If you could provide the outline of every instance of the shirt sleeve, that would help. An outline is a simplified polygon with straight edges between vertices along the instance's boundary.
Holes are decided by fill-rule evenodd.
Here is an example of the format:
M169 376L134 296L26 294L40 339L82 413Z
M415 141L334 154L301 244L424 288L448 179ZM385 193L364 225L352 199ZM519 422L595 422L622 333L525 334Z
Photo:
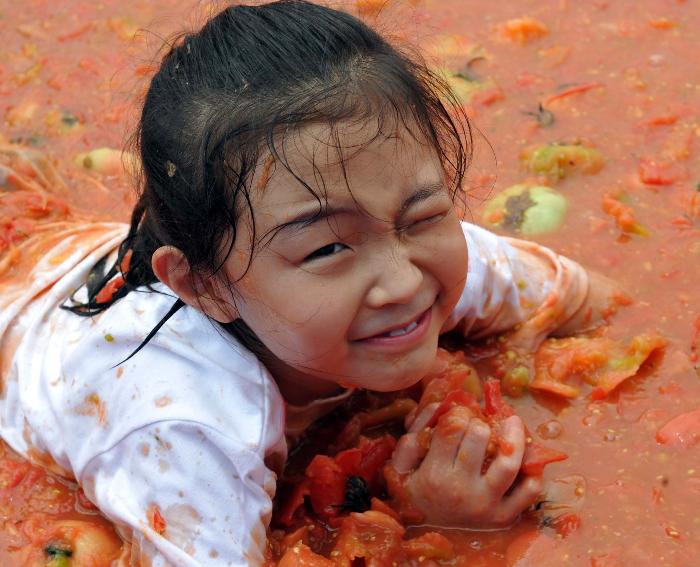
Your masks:
M581 308L587 297L589 281L587 272L577 263L545 247L533 242L498 236L476 225L462 223L468 250L468 273L464 291L451 317L443 330L456 330L475 339L513 329L514 341L524 348L532 348L566 322Z
M214 429L198 423L183 421L165 421L146 426L129 434L110 449L94 457L84 469L79 481L88 496L120 529L131 541L133 558L141 560L137 563L161 567L168 565L185 566L251 566L263 564L266 541L266 528L270 518L276 478L256 452L241 446L239 442Z

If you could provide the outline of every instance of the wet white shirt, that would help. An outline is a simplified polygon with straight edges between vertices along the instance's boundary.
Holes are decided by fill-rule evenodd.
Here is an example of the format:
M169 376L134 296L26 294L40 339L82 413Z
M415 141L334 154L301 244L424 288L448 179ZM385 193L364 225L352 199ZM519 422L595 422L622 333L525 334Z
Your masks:
M132 539L135 560L146 556L154 567L170 564L188 566L256 565L262 563L275 486L276 474L266 466L266 460L282 461L286 457L284 403L270 374L258 359L212 322L190 306L180 309L136 356L122 364L170 309L176 299L162 283L153 287L160 293L145 290L131 292L97 317L85 318L58 308L80 286L95 263L118 246L128 227L115 222L62 228L53 238L59 242L20 283L0 284L0 377L3 389L0 404L0 435L17 451L79 481L88 497ZM471 336L480 336L536 321L534 335L544 336L571 316L586 299L588 280L584 269L536 244L501 238L475 226L463 224L469 252L468 280L462 298L444 330L456 328Z

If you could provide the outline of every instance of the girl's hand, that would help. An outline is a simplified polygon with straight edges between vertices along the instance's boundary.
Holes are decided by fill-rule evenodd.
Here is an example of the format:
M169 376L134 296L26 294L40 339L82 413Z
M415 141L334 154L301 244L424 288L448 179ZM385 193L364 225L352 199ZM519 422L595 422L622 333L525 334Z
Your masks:
M499 433L503 441L499 446L513 448L507 452L499 448L487 470L482 473L492 429L464 407L455 407L441 417L433 432L427 453L420 443L421 435L438 404L432 404L416 417L407 434L401 438L392 458L392 464L398 473L409 474L405 484L406 495L412 507L424 514L425 523L436 526L478 528L505 527L511 524L521 512L536 501L542 490L542 477L524 477L514 486L520 469L526 442L523 422L519 417L513 416L503 421Z

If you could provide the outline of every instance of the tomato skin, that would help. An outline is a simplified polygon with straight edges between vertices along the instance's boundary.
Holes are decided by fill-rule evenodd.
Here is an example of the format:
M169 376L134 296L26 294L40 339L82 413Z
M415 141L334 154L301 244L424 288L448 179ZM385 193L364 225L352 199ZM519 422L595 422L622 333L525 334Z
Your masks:
M336 463L340 468L342 472L345 476L358 475L361 468L362 458L362 451L358 448L354 448L352 449L348 449L339 453L334 459Z
M502 399L500 385L500 380L490 379L484 383L484 414L493 421L497 422L515 415L513 408L506 402Z
M375 497L371 498L371 510L383 513L393 518L397 521L400 521L401 519L397 511L396 511L383 501Z
M445 536L436 532L429 532L422 535L404 542L402 547L408 558L423 561L426 559L447 560L454 558L455 551L452 542Z
M343 508L346 498L347 482L350 477L361 477L367 485L369 496L380 491L384 484L383 467L390 458L396 445L396 441L390 434L372 439L361 437L358 447L345 450L332 457L325 455L316 455L305 470L305 478L298 480L275 514L275 522L289 528L296 525L305 514L298 514L308 496L313 512L324 521L329 521L337 518L344 512Z
M581 519L579 515L574 513L569 513L558 517L554 520L553 525L558 535L564 538L568 537L572 533L578 530L581 524Z
M433 415L426 425L426 427L434 427L442 416L447 413L453 408L459 406L463 406L472 410L477 416L481 416L481 410L474 395L461 389L459 390L454 390L448 393L435 411Z
M339 515L345 496L345 484L346 476L340 466L330 457L323 455L316 455L308 466L305 473L309 481L309 493L312 507L315 513L325 519L333 518Z
M681 414L672 419L659 429L656 435L656 439L658 443L681 449L687 449L697 444L700 440L700 407L699 409Z
M397 441L391 435L386 435L372 440L362 437L360 440L359 450L361 451L361 459L356 474L364 479L371 490L375 490L382 484L383 480L381 474L384 465L392 456Z
M406 529L392 517L381 512L371 510L361 514L353 513L346 517L342 521L338 538L332 554L341 566L350 566L356 558L364 558L366 567L384 567L395 562L399 563L403 555L402 540Z
M483 387L484 405L483 413L474 396L462 390L453 390L447 394L430 421L428 427L434 426L440 417L456 406L464 406L470 408L477 417L484 420L492 427L496 426L503 420L516 414L513 408L502 398L500 380L490 379L485 382ZM526 447L520 472L525 475L538 476L542 474L545 466L551 463L562 461L568 458L566 454L543 446L534 442L529 442ZM512 448L501 440L498 435L493 435L493 439L502 453L508 454L512 453Z
M684 166L677 163L673 163L658 161L651 158L645 157L640 159L639 168L639 175L641 182L648 185L663 186L671 185L678 181L688 178L688 171Z
M335 563L329 559L315 553L307 546L303 543L299 543L288 549L279 562L277 567L334 567Z
M415 414L419 414L428 404L443 402L448 394L456 390L462 390L473 394L479 398L481 394L480 382L475 370L467 361L464 352L451 353L439 348L436 362L437 372L423 379L423 391Z
M525 453L523 457L523 461L520 469L522 474L532 476L538 476L542 475L545 466L552 463L565 460L569 457L563 453L546 447L535 442L531 442L526 445Z
M112 300L112 299L117 292L125 283L125 281L121 275L119 275L112 280L107 283L98 293L95 298L97 303L106 303Z

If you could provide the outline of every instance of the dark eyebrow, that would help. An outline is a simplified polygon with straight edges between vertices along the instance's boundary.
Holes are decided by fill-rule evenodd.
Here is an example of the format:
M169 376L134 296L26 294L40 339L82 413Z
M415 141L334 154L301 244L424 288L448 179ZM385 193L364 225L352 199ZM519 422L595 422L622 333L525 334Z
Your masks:
M283 230L292 229L298 230L309 227L319 221L339 214L356 212L356 208L346 207L337 207L318 204L318 207L313 211L302 211L288 221L277 226L273 231L276 234ZM441 182L434 182L420 187L403 202L399 210L399 218L414 205L431 197L440 192L445 190L445 185Z
M294 229L299 230L312 225L319 221L333 216L339 214L353 212L355 210L347 207L335 207L327 205L324 206L319 204L317 209L313 211L302 211L290 220L279 225L274 229L275 233L279 232L286 229Z
M438 193L445 190L444 182L435 182L422 186L405 200L401 206L399 213L399 216L403 215L410 207L433 196Z

